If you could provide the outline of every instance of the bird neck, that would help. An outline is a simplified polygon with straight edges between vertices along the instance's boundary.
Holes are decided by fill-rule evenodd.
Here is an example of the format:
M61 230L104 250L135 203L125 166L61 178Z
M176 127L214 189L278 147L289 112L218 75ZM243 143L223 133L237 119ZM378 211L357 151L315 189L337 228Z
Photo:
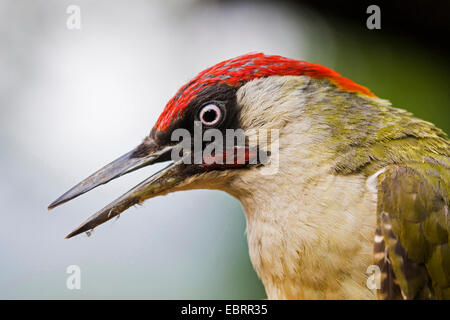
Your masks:
M373 238L375 227L376 196L366 185L366 177L360 174L347 176L330 174L330 165L312 166L309 159L304 158L300 161L283 162L277 174L272 176L260 175L256 170L243 173L233 181L228 191L242 202L247 222L247 233L250 257L255 269L265 286L269 299L342 299L346 298L359 299L374 298L373 293L367 289L365 270L372 264Z
M267 121L260 121L262 128L279 128L279 167L276 174L262 175L260 169L242 170L231 182L226 190L241 201L246 215L250 257L255 269L265 286L269 299L338 299L349 298L358 299L375 298L374 294L366 286L367 276L365 272L372 263L373 242L376 220L376 193L366 186L366 175L361 173L348 175L336 174L334 168L339 148L345 141L336 141L330 145L330 141L333 137L329 116L321 111L329 109L332 105L327 97L336 89L325 81L322 85L317 81L304 76L263 79L254 83L237 94L242 108L242 122L253 128L263 116ZM354 93L348 99L358 98Z

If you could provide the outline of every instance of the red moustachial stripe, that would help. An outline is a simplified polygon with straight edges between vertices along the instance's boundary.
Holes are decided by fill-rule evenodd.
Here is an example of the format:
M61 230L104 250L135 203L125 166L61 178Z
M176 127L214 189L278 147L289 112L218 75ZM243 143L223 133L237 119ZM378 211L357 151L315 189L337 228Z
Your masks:
M318 64L295 60L279 56L268 56L261 53L254 53L241 56L221 62L203 71L192 80L181 88L173 98L167 103L166 107L160 116L155 126L157 130L166 130L174 120L178 119L191 100L198 95L201 90L207 86L215 84L224 83L231 86L239 86L253 79L275 75L285 76L290 75L305 75L314 78L323 78L327 79L343 90L351 92L361 93L370 96L375 96L369 89L356 83L349 79L343 77L338 73L333 70Z

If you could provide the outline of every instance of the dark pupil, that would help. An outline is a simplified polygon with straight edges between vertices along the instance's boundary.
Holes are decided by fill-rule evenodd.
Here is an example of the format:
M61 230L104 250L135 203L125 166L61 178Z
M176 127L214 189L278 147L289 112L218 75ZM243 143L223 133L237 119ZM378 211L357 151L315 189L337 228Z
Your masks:
M207 123L209 123L215 121L217 117L217 112L213 109L209 109L203 113L203 120Z

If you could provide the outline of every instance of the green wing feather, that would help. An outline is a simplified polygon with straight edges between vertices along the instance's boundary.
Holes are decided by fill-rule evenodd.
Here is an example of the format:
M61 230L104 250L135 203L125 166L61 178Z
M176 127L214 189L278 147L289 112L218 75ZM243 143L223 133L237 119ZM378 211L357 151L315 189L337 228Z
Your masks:
M314 152L334 152L335 156L330 172L337 175L364 174L367 178L383 169L385 171L378 176L378 202L377 217L378 225L375 231L374 248L374 261L379 265L383 275L379 297L388 299L439 298L450 299L450 278L449 219L448 209L449 203L450 141L444 132L430 123L414 117L409 112L392 107L388 101L337 91L322 91L323 84L316 82L310 86L317 86L317 92L323 92L306 101L311 107L304 110L305 114L313 119L319 119L329 131L324 131L322 147L314 145Z
M385 277L379 294L380 298L400 298L387 289L395 286L399 287L403 298L408 299L427 298L450 299L450 255L449 238L450 220L448 212L449 202L449 169L438 162L429 161L425 163L416 163L389 166L379 177L378 194L378 229L382 235L386 253L384 269L389 273L393 273L394 277Z

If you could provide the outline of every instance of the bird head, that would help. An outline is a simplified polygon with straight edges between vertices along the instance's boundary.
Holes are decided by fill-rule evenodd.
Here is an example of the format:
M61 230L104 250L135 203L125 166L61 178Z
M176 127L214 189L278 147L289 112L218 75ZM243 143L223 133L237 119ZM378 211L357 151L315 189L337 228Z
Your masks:
M313 148L324 134L318 129L324 126L324 116L318 115L329 107L326 98L344 93L353 96L363 96L369 98L374 95L367 89L341 76L336 72L320 65L286 58L255 53L241 56L219 63L203 71L182 87L168 103L150 133L140 145L99 170L69 190L51 204L48 209L53 208L114 179L137 169L160 162L169 162L168 166L153 175L92 216L67 236L69 238L80 233L88 231L112 218L132 206L153 197L176 191L201 188L226 190L233 194L232 181L248 172L259 172L268 166L279 150L272 150L273 144L284 150L291 148L306 148L298 141L308 141L307 148ZM292 137L308 133L309 139L299 137L294 144ZM180 141L184 133L192 138L187 141ZM233 134L231 144L225 143L229 134ZM287 143L283 143L284 136L291 136ZM258 133L264 130L265 139ZM309 105L308 111L302 105Z

